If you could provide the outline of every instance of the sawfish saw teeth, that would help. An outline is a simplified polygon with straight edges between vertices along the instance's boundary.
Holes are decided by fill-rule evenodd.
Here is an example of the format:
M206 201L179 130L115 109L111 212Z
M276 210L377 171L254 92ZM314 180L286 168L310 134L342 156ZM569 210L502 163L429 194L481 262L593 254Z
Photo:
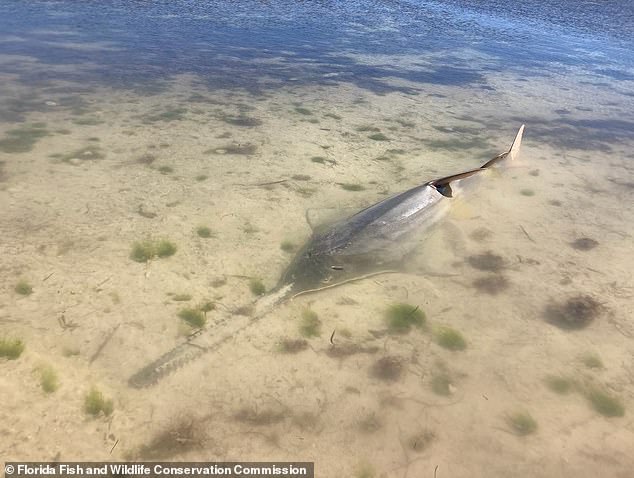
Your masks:
M207 350L207 348L196 346L187 342L177 346L155 361L140 370L128 380L128 384L135 388L144 388L156 384L159 380L191 361L204 354Z

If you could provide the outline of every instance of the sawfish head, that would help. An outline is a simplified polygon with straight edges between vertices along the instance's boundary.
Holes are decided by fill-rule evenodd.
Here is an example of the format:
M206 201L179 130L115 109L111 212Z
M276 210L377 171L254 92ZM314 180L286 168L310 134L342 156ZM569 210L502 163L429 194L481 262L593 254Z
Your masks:
M295 294L310 290L318 289L337 284L355 278L373 271L382 264L380 258L373 254L347 254L345 245L333 243L332 239L340 233L342 227L346 225L343 221L340 225L327 229L323 232L316 232L298 252L280 279L277 288L291 285L290 293Z

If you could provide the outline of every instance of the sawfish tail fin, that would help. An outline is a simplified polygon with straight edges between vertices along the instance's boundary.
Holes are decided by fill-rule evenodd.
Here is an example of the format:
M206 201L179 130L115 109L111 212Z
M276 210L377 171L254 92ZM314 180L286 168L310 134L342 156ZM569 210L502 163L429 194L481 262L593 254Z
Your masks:
M518 158L520 150L522 138L524 130L525 125L521 125L510 148L507 152L502 153L490 160L481 166L480 169L486 169L502 161L507 159L512 162Z

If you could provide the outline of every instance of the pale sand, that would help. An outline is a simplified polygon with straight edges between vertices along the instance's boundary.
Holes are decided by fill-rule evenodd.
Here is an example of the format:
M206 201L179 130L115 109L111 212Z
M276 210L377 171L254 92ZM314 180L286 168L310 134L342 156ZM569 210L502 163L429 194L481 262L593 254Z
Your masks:
M45 121L47 130L70 129L71 134L53 134L38 141L30 152L0 155L5 176L0 185L0 291L0 332L26 341L26 350L17 361L0 360L0 455L6 460L124 460L178 420L195 420L198 432L193 449L167 458L182 460L315 460L318 476L432 476L437 465L437 477L568 476L626 476L634 467L634 373L632 300L633 232L631 145L616 144L614 154L556 148L531 138L531 118L546 116L549 100L539 99L557 80L517 83L509 74L490 79L498 92L430 86L419 97L394 93L378 96L351 86L317 87L287 86L257 99L245 94L208 93L193 77L181 76L161 95L145 96L100 89L82 95L88 114L77 116L61 104L27 116L30 122ZM420 182L475 167L508 147L523 115L528 118L521 164L481 182L478 189L457 200L453 215L421 249L407 273L381 276L300 298L283 305L216 352L204 355L147 389L130 389L126 380L133 373L183 340L184 327L177 315L179 308L213 299L231 308L252 302L246 277L258 277L271 289L292 257L279 249L285 239L300 245L310 234L304 212L311 208L355 210ZM623 401L625 417L605 418L592 409L580 392L557 396L543 384L549 373L603 386ZM547 305L586 293L603 304L602 314L584 330L561 330L543 320ZM375 337L369 332L385 330L383 310L395 300L417 305L427 313L429 328L404 335ZM468 257L491 251L503 258L508 287L495 295L475 289L472 282L491 274L470 267ZM277 352L281 338L298 338L298 320L308 306L322 319L321 337L309 340L309 348L293 356ZM170 238L179 248L173 257L140 264L129 259L132 243L149 236ZM431 126L474 127L488 143L466 150L433 150L420 140L464 140L462 133L443 134ZM84 396L93 384L114 400L114 413L108 418L89 418L83 411ZM450 325L463 333L469 346L463 351L446 351L431 340L437 325ZM397 381L383 381L371 376L372 365L383 356L399 356L404 373ZM524 437L513 435L505 418L517 410L527 410L539 424L536 433ZM328 356L330 334L336 329L336 344L363 343L379 350L337 359ZM44 395L34 368L49 363L59 374L60 390ZM66 154L92 144L99 146L104 158L63 161L48 154ZM221 114L238 115L238 104L263 125L249 128L225 123ZM452 395L434 395L430 380L445 367L451 377ZM204 153L234 143L256 145L252 156ZM180 106L187 109L180 120L143 123L143 119ZM599 354L606 368L590 371L578 359L588 351ZM372 141L357 126L377 125L392 141ZM589 251L575 250L569 243L581 237L594 238L600 245ZM33 284L34 294L23 298L12 290L21 277ZM195 228L207 224L215 233L209 240L196 237ZM220 306L209 314L209 328L228 313ZM587 89L599 109L612 98ZM364 184L365 192L347 192L336 183ZM191 302L173 302L168 293L191 293ZM77 126L71 119L90 117L103 123ZM137 162L145 153L157 156L151 167ZM186 101L195 92L213 102ZM560 103L578 103L572 90ZM58 322L62 316L75 328L64 330ZM91 360L115 326L111 341ZM174 168L170 175L157 172L160 165ZM294 110L300 104L314 114L303 115ZM67 348L80 350L78 356L64 357ZM381 161L388 149L404 149ZM292 179L297 173L311 176L308 181ZM286 180L263 188L249 185ZM140 206L156 218L139 215ZM473 122L454 118L472 114ZM310 161L323 155L325 165ZM15 126L2 123L0 133ZM489 236L473 239L484 229ZM557 81L575 83L563 75Z

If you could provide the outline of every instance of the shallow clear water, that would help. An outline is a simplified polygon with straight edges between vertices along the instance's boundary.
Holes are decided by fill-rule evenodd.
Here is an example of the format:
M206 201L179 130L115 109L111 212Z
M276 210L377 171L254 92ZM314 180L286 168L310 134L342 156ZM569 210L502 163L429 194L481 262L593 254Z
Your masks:
M437 465L437 476L625 476L633 469L634 337L632 286L634 79L634 14L630 2L583 2L417 1L339 2L1 2L0 17L0 339L21 339L26 346L17 360L0 359L1 417L5 430L0 452L7 459L307 460L316 462L317 476L432 476ZM477 167L508 147L520 124L527 124L520 161L457 191L448 216L413 249L395 242L393 254L406 256L396 272L377 275L285 301L257 321L266 298L255 303L256 279L270 292L314 227L341 218L413 185ZM184 341L194 329L178 314L188 307L196 312L208 301L215 308L202 314L206 330L191 343L205 346L228 334L229 340L143 389L130 386L128 378ZM426 326L398 334L388 328L386 310L395 302L426 313ZM135 261L134 243L165 238L177 245L174 256ZM85 396L93 386L113 401L114 413L93 418L85 412ZM457 329L465 338L465 349L447 349L442 327ZM47 393L41 377L52 369L58 386ZM516 413L529 413L538 428L517 425ZM312 313L321 325L310 337Z

